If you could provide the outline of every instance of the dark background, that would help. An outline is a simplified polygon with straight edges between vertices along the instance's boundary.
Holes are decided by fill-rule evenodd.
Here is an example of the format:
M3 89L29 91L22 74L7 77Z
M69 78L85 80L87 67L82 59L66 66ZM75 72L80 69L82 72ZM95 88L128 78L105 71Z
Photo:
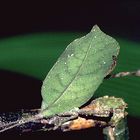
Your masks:
M140 1L130 0L124 0L120 2L111 1L104 1L98 2L94 1L91 3L87 1L74 2L64 1L66 2L54 1L55 2L46 1L46 3L36 2L31 3L27 2L27 3L22 2L18 3L9 2L0 4L0 39L18 35L31 33L44 32L56 32L68 31L72 32L75 31L86 32L90 30L94 24L97 24L103 29L107 32L115 35L121 37L127 38L132 40L139 41L140 39ZM35 108L40 106L41 98L40 94L40 89L42 82L38 80L24 75L20 75L16 73L12 73L5 71L0 71L1 84L1 91L4 91L3 97L1 97L3 101L0 103L0 111L13 111L20 108ZM47 135L43 132L31 133L22 135L23 138L35 138L36 136L40 136L40 138L53 139L57 136L58 139L65 139L69 138L74 139L88 139L92 136L92 139L100 139L97 136L101 130L97 131L91 129L78 132L67 133L55 132L49 132ZM139 123L136 119L132 118L129 122L129 125L133 124L137 127ZM135 140L136 134L138 134L138 130L131 128L131 134ZM13 94L9 100L6 106L3 106L3 102L5 102L6 102L7 94ZM20 136L13 133L8 135L3 136L15 136L18 138L22 136ZM19 93L19 89L23 89L22 92ZM29 93L28 97L25 93ZM12 84L7 82L12 81Z
M29 2L27 3L23 2L17 3L10 2L4 3L6 4L1 3L0 8L0 36L3 37L15 35L22 34L51 31L89 31L94 24L97 24L105 30L114 34L118 36L128 37L136 39L140 39L140 27L139 29L140 21L140 1L133 0L111 1L97 1L93 0L92 2L86 1L63 1L65 2L57 1L46 1L46 3L38 2L32 2L34 3Z

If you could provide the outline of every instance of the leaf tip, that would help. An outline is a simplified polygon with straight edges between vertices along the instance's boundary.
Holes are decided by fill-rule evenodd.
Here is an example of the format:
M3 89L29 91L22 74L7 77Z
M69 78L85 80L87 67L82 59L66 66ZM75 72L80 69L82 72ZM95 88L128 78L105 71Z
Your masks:
M91 32L96 32L94 31L100 30L99 26L97 24L93 26Z

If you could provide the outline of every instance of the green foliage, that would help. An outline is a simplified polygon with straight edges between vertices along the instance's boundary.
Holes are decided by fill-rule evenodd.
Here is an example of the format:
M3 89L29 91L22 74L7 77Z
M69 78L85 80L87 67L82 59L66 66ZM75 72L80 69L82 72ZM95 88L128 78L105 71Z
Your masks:
M129 115L137 117L140 117L140 77L135 77L131 76L129 77L117 78L108 80L104 80L103 84L98 89L96 92L95 96L98 97L105 95L114 95L114 96L123 98L128 105L128 111ZM118 39L120 46L121 46L120 53L116 68L114 68L116 69L112 72L115 73L123 71L134 71L138 69L140 69L140 48L140 44L135 42L131 42L126 40Z
M83 33L62 33L50 33L38 34L19 36L0 40L0 68L21 73L24 74L35 77L42 80L44 79L46 74L51 68L59 56L63 51L66 46L74 39L83 35ZM140 81L140 77L129 77L115 79L105 80L98 89L94 97L107 95L111 95L123 98L128 104L128 109L129 115L134 116L140 117ZM126 71L132 71L136 70L140 68L140 43L138 43L124 39L117 38L117 40L121 46L121 50L119 56L117 66L113 72L113 73L117 72Z
M42 110L47 110L43 112L46 116L48 115L52 115L71 110L73 108L82 106L85 103L91 98L96 90L102 82L102 81L107 74L114 68L114 57L117 57L119 50L119 46L116 40L109 36L105 34L100 30L98 26L94 26L90 33L83 37L75 40L71 43L68 46L59 58L53 67L48 74L43 83L42 90L42 95L43 99L42 106Z
M24 74L43 80L56 61L56 60L63 51L66 46L75 38L76 38L82 35L78 33L49 33L45 34L41 33L43 34L38 34L13 37L5 39L0 40L0 69L8 70L21 73Z

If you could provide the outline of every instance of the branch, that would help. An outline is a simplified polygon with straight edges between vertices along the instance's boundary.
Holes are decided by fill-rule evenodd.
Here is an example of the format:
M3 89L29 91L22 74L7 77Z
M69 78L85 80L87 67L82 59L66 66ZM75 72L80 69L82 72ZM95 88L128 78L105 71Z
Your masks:
M139 70L130 72L120 72L116 74L110 74L105 77L105 79L118 78L128 76L135 76L140 77L140 68Z
M15 116L18 118L13 122L12 123L13 120L6 122L6 119L2 120L1 119L0 127L0 131L3 132L15 127L19 128L22 132L32 131L53 130L59 129L63 131L66 131L79 130L94 127L100 127L105 128L109 126L114 130L117 125L119 121L125 118L127 114L125 111L126 106L128 105L120 98L111 97L107 96L103 96L105 97L101 97L94 100L88 105L80 109L75 109L68 112L52 116L53 117L47 118L35 118L34 116L40 112L40 109L30 110L25 113L25 112L16 113L19 115ZM27 117L29 116L33 115L32 120ZM13 116L12 118L9 112L9 119L13 118ZM109 104L109 103L111 103L111 108ZM113 105L116 108L112 108ZM109 133L105 134L108 135ZM0 117L3 118L3 116Z

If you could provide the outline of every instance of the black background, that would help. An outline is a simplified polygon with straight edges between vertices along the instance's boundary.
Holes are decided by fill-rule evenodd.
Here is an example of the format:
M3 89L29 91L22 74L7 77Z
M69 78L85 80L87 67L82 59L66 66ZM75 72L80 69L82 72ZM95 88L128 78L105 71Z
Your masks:
M19 2L14 3L10 1L6 3L0 3L0 36L3 37L21 34L24 34L36 32L57 31L89 31L94 24L97 24L105 30L113 33L119 36L128 37L138 39L140 39L140 27L139 29L140 21L140 1L133 0L111 1L97 1L93 0L92 2L86 1L46 1L46 3L38 2Z
M17 35L32 33L54 31L54 32L59 31L89 31L95 23L97 24L107 32L116 35L116 36L128 38L132 40L139 41L140 39L140 1L130 0L124 0L120 1L94 1L90 2L86 1L67 1L63 2L57 1L46 1L46 3L36 2L28 3L30 2L19 2L14 3L11 1L4 3L0 2L0 38L4 38ZM25 108L39 108L41 101L40 90L42 82L36 79L22 75L17 74L4 71L0 71L0 86L3 96L1 97L0 108L1 111L16 111L16 109ZM75 139L98 139L102 138L101 130L95 131L95 129L91 129L78 132L63 133L59 132L50 132L46 133L42 132L23 134L21 136L14 133L2 134L1 136L8 137L21 138L36 138L36 136L46 139L55 139L53 138L62 139L68 139L66 138ZM137 139L137 137L139 130L135 128L131 128L130 133L131 131L131 139ZM129 122L129 126L131 127L131 124L135 125L137 128L140 123L136 118L131 118ZM19 89L23 89L22 92L19 93ZM7 99L7 95L10 97Z

